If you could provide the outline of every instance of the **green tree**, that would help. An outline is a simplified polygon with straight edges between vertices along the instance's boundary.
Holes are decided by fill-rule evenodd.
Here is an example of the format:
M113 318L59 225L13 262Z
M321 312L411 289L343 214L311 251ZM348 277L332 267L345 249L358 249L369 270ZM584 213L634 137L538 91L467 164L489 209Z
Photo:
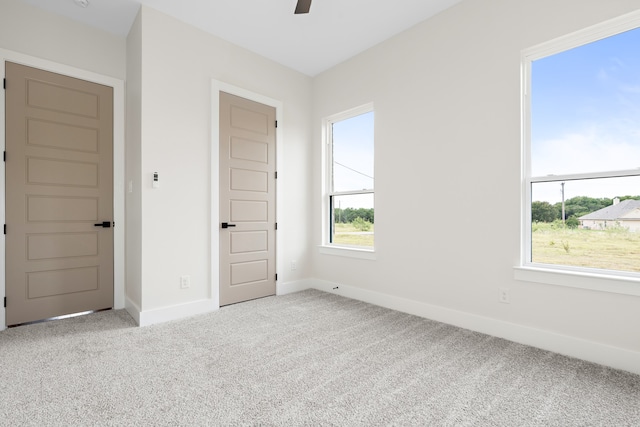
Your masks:
M578 196L565 200L565 219L566 219L572 216L579 217L598 210L611 205L614 202L609 198L594 198L583 196ZM554 205L560 213L562 209L562 204L559 202Z
M352 222L352 226L356 229L360 231L368 231L372 228L371 227L372 224L368 221L360 217L356 217Z
M338 223L352 223L355 219L359 217L364 220L372 224L374 223L374 208L369 209L361 208L356 209L352 208L347 208L343 209L339 208L334 208L334 221Z
M573 217L579 223L571 222L577 226L580 224L578 218L582 216L612 205L614 200L610 198L595 198L584 196L578 196L565 200L565 220L567 221ZM542 202L536 201L532 203L532 222L553 222L554 219L561 219L562 203L560 202L551 205L547 202ZM621 202L628 199L640 200L640 196L631 196L618 196Z
M531 205L532 222L552 222L559 217L559 213L556 207L545 201L535 201Z
M373 209L370 209L360 208L355 211L356 216L361 218L368 222L373 223Z
M567 218L565 223L567 227L573 229L578 228L579 224L579 220L574 216L570 216L572 217Z

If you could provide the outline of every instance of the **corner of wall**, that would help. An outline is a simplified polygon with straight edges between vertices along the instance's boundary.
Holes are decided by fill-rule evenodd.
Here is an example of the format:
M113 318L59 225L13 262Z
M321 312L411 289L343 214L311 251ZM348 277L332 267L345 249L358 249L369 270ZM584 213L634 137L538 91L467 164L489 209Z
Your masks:
M280 296L302 291L313 288L315 281L312 279L304 279L300 280L280 283L279 281L277 284L276 291L276 295Z

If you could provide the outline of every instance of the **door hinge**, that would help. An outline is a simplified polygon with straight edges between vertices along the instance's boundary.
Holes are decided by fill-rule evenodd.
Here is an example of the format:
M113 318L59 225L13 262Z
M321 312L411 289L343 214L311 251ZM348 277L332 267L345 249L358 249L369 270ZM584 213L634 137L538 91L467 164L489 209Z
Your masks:
M4 233L6 236L7 232L7 227L5 223L4 225Z
M278 274L275 274L275 279L277 282L278 278ZM6 307L6 304L5 305Z
M279 229L278 228L278 224L276 222L275 224L275 230Z
M6 89L6 78L3 78L3 89Z
M276 119L275 124L276 129L278 126L278 122Z
M278 173L276 170L275 175L275 179L278 179Z
M4 151L3 154L3 161L6 162L6 151Z
M5 295L4 300L4 308L8 307L7 306L7 299Z

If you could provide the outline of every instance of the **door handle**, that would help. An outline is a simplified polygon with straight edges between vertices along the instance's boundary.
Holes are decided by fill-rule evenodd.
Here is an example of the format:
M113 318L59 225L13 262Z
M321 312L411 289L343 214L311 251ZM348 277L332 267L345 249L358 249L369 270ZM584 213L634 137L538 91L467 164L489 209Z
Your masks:
M105 222L94 224L95 228L96 227L110 228L111 226L111 222L109 221L103 221Z
M224 229L232 227L236 227L236 224L231 224L224 222L220 226Z

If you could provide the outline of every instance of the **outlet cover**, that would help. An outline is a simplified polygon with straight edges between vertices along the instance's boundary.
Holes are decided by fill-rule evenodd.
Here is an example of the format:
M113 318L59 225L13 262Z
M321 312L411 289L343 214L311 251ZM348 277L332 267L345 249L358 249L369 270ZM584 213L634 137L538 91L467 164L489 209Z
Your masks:
M510 299L509 290L508 288L499 288L499 302L508 304L510 303Z
M190 287L190 276L186 275L184 275L180 277L180 285L181 289L185 289Z

